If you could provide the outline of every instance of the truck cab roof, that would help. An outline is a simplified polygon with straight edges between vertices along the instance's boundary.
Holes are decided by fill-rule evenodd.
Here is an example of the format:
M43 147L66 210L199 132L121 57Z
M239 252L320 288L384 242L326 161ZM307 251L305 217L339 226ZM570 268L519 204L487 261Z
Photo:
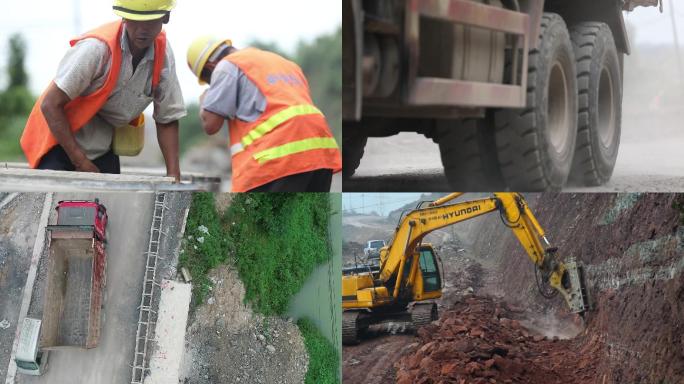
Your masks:
M21 329L15 360L26 361L34 361L38 350L38 346L42 321L38 319L25 318Z

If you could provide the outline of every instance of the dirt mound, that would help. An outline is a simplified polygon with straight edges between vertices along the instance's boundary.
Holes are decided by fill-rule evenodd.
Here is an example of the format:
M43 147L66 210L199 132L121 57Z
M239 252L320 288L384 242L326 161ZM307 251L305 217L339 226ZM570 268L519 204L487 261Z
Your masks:
M282 384L298 384L303 382L308 366L308 357L301 334L297 325L290 321L275 317L266 317L253 313L249 305L244 304L244 287L235 270L228 266L220 266L211 272L209 276L214 285L210 296L206 303L198 307L191 325L188 329L184 366L184 384L217 384L232 383L255 384L273 383Z
M489 298L470 296L442 314L439 320L419 330L420 343L414 352L402 358L394 367L398 369L396 377L398 384L467 383L471 384L486 383L583 383L602 382L595 375L597 362L601 359L603 347L599 340L579 338L568 340L551 339L531 332L514 319L518 310Z

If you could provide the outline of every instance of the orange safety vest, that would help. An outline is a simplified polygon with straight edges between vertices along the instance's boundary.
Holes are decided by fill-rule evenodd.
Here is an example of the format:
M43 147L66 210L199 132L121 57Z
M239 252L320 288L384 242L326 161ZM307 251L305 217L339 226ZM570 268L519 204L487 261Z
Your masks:
M96 38L107 44L111 53L111 66L103 86L89 95L76 97L65 105L65 112L70 125L71 131L75 133L94 117L106 102L109 96L116 87L122 59L121 41L122 20L106 24L70 41L71 46L86 38ZM31 168L36 168L45 154L58 144L50 129L41 109L41 105L46 93L46 90L36 102L28 119L20 141L22 148ZM152 85L153 94L159 83L161 71L165 60L166 38L165 32L163 30L155 39L155 52Z
M328 126L324 114L314 106L310 96L308 82L298 65L275 54L254 48L247 48L230 54L223 59L238 66L263 94L266 100L266 109L255 122L246 122L235 118L230 120L230 143L233 171L232 192L244 192L286 176L322 169L330 169L334 172L339 172L342 168L340 150Z

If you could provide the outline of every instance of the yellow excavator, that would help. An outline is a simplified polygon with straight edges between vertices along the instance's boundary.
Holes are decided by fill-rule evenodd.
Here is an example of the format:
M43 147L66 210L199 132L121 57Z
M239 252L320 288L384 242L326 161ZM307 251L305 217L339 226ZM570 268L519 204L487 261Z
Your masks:
M359 338L371 325L389 321L411 322L416 329L437 319L437 305L433 300L441 297L443 285L439 258L430 244L422 243L423 238L431 232L450 225L494 212L498 212L504 225L511 229L535 266L535 276L540 293L545 297L551 298L560 292L571 312L582 314L589 309L589 300L584 279L582 267L571 258L562 263L557 254L557 248L551 246L542 228L532 213L523 196L517 193L494 193L492 197L477 200L454 202L463 193L453 193L433 202L422 202L413 210L401 216L393 238L388 245L380 250L380 270L362 266L345 269L342 279L343 313L343 341L346 345L359 343Z

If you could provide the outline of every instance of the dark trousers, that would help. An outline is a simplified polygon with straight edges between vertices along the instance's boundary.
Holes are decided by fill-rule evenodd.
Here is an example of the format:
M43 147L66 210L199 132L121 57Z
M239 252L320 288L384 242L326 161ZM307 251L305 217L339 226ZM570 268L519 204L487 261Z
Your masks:
M312 171L296 174L277 179L269 183L259 186L247 192L329 192L331 187L332 177L333 173L331 169L321 169Z
M70 160L63 148L59 145L57 145L44 155L38 165L38 169L56 170L65 171L75 171L75 167ZM120 165L119 156L115 155L111 149L110 151L100 157L91 161L100 169L100 173L120 174Z

